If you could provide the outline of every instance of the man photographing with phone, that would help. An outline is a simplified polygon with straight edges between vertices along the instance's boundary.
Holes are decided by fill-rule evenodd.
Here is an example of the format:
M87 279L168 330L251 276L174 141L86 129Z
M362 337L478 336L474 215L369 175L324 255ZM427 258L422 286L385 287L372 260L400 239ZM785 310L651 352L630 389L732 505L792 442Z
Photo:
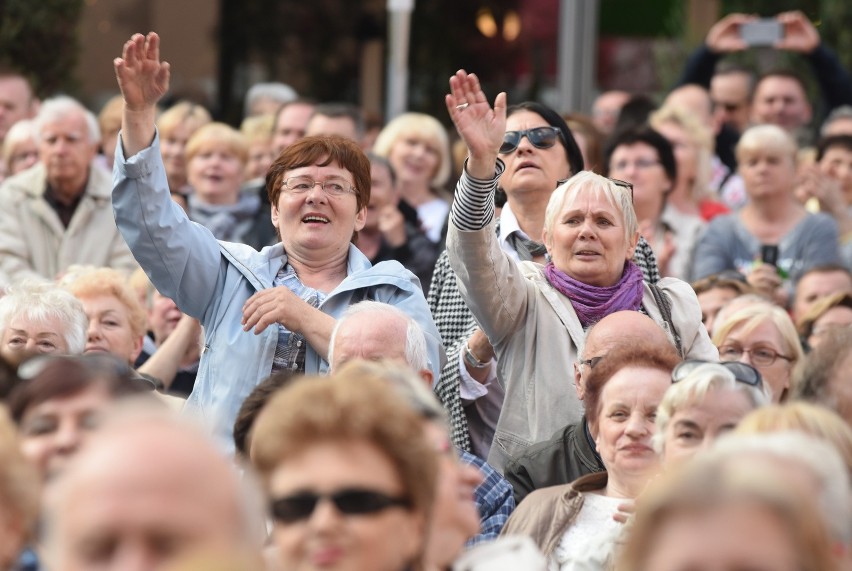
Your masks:
M825 113L838 106L852 103L852 78L840 63L835 53L822 42L818 31L802 11L793 11L766 18L738 13L729 14L714 24L709 31L704 44L690 57L679 84L694 83L708 87L715 105L725 108L741 105L747 107L751 124L766 123L776 124L799 138L808 141L811 134L806 131L814 115L802 79L788 71L767 73L754 83L753 91L748 89L749 77L739 73L738 101L730 100L733 87L727 82L716 82L715 66L725 55L756 47L765 47L799 53L808 60L820 88Z

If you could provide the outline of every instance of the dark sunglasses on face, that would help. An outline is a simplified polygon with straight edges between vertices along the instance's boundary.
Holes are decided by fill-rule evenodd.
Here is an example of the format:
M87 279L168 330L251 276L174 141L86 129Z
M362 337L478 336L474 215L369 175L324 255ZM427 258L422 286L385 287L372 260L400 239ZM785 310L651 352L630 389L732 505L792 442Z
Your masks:
M698 367L707 364L718 364L729 370L734 376L736 381L762 389L762 377L759 371L750 365L740 362L734 361L718 362L698 360L686 360L677 365L672 372L672 382L674 383L682 381Z
M377 491L353 488L340 490L327 494L320 494L310 491L304 491L288 496L273 500L270 505L273 518L277 521L284 524L295 523L310 518L319 502L325 500L331 501L340 513L346 515L365 515L374 514L393 507L410 507L410 501L404 498L393 497Z
M541 149L545 149L553 147L562 135L561 131L557 128L552 126L545 126L519 131L507 131L504 136L504 140L499 150L499 154L509 154L516 150L522 139L525 135L534 147Z

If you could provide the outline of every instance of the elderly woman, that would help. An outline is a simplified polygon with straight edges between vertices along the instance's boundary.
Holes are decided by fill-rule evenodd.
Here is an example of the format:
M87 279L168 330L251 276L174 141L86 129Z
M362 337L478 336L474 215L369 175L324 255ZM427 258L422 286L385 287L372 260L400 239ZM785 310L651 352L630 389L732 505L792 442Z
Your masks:
M428 519L436 489L437 455L423 428L421 419L383 380L375 378L331 378L301 380L274 395L258 417L251 441L251 458L267 488L274 525L272 535L282 569L317 569L336 568L354 571L402 571L422 569Z
M0 302L0 356L15 366L34 355L45 354L80 354L85 350L88 318L80 301L65 289L53 284L25 281L9 287Z
M780 307L767 303L753 303L726 314L714 329L713 340L719 351L719 356L722 361L738 361L751 365L759 371L771 395L772 402L777 403L787 399L792 388L793 372L797 363L803 359L803 351L794 325L788 314Z
M786 303L793 285L809 267L839 263L837 224L826 214L809 214L793 195L796 178L796 144L786 132L774 125L758 125L744 132L736 148L740 174L744 181L749 201L739 212L718 217L711 222L697 245L694 258L693 275L697 279L725 270L735 269L746 275L750 284L765 295Z
M113 201L118 227L159 292L175 301L181 311L200 320L205 330L205 347L188 406L212 419L217 436L229 450L233 444L230 433L240 404L253 387L276 370L289 369L314 374L326 372L329 337L337 317L351 304L366 298L395 305L419 322L427 337L429 363L436 376L443 364L443 349L417 279L395 261L372 266L350 241L364 223L370 188L370 164L358 145L339 137L311 137L289 146L271 167L266 188L272 207L271 218L282 241L259 252L248 246L217 241L207 228L191 223L171 200L161 161L154 119L156 101L168 90L169 64L159 61L159 37L153 32L147 36L135 35L125 44L123 55L114 64L125 101L125 116L117 155Z
M180 101L167 109L157 118L157 126L161 141L161 154L169 185L172 192L184 195L188 193L186 147L190 138L201 127L211 122L211 117L209 113L204 107L188 101Z
M84 443L89 433L96 428L104 411L118 398L143 393L152 394L153 385L139 378L131 368L112 356L98 355L54 357L28 361L19 369L22 382L9 394L8 405L12 418L18 427L23 452L36 468L43 479L49 479L59 474Z
M519 534L531 536L550 561L550 570L572 569L581 562L602 564L612 548L615 537L620 533L621 525L613 519L621 504L636 498L659 469L658 457L651 444L655 429L654 418L658 405L671 384L671 372L680 360L672 346L641 342L633 345L613 350L593 368L587 380L585 393L586 411L590 431L606 471L584 476L570 484L539 489L532 492L518 506L503 528L503 535Z
M442 187L447 182L451 168L449 141L446 129L433 117L420 113L406 113L390 121L379 134L372 150L376 155L387 158L396 173L398 187L404 201L416 210L422 229L431 241L440 243L445 222L449 211L451 198Z
M240 132L225 124L214 122L199 128L192 136L186 146L187 178L192 191L188 198L188 212L190 219L208 228L217 239L233 242L252 243L250 235L261 206L261 196L252 192L241 193L248 153L248 143Z
M132 367L142 350L143 339L146 332L146 312L140 304L136 293L128 283L124 274L111 268L81 268L68 274L63 279L63 283L82 303L89 322L84 353L109 353Z
M704 225L700 217L691 213L683 213L668 203L669 196L676 187L680 168L672 144L660 133L644 125L617 133L608 143L605 153L605 175L629 182L633 187L633 204L639 224L640 233L648 239L655 253L662 275L688 280L694 244Z
M654 286L643 286L642 272L630 261L638 240L638 230L629 187L588 172L572 177L552 194L545 216L543 238L550 260L545 267L528 261L518 264L500 248L493 226L493 192L504 165L497 157L501 147L535 135L526 130L506 133L506 94L498 95L492 110L475 76L460 71L450 79L451 92L446 98L447 109L469 149L468 164L456 191L448 239L449 258L466 302L493 346L497 357L497 371L506 393L488 462L498 467L531 444L546 439L567 423L580 421L582 410L575 391L566 379L584 339L584 329L610 313L621 310L643 310L672 335L684 356L714 360L718 357L701 323L699 306L689 285L678 280L664 279ZM518 164L515 177L539 176L540 167L531 162Z
M721 435L735 428L741 419L753 410L769 403L770 398L758 371L749 365L737 362L711 363L690 360L682 363L675 368L672 375L673 383L664 396L657 410L656 419L657 432L654 439L654 445L666 467L681 463L698 452L708 448Z

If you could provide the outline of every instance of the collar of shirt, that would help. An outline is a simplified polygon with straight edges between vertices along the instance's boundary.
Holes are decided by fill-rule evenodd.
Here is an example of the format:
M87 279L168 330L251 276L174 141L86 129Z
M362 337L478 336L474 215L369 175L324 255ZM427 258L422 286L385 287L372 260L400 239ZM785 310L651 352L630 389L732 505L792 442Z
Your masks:
M516 262L521 261L517 253L510 243L507 242L508 237L513 233L518 233L520 237L529 240L529 236L521 230L516 217L512 211L508 201L501 210L499 227L498 242L502 250L508 253Z

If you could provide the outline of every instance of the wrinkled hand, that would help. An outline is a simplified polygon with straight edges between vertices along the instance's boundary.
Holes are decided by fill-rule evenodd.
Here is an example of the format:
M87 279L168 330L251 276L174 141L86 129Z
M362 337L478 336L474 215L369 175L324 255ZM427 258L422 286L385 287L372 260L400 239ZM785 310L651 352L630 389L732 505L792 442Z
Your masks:
M821 40L819 33L807 17L800 11L792 11L779 14L776 18L783 26L783 32L782 39L775 43L774 48L781 49L807 54L813 52L818 46Z
M243 307L243 317L241 323L245 332L254 329L255 336L261 333L269 326L278 323L282 324L290 332L303 333L302 319L309 310L316 310L286 287L282 286L277 286L260 291L251 296L245 303Z
M147 37L140 34L135 34L124 44L122 57L114 59L115 73L124 99L126 108L131 111L141 111L155 106L168 90L170 75L170 63L160 61L159 46L160 40L158 35L154 32L150 32Z
M379 211L378 228L387 244L393 248L397 248L405 244L407 236L405 230L405 220L402 213L395 204L387 204Z
M707 35L705 42L706 46L713 52L718 53L726 53L740 51L744 50L748 48L748 44L742 40L740 33L740 26L745 23L754 21L759 19L755 16L738 13L733 13L721 19L712 26Z
M468 147L471 158L496 158L505 133L506 117L506 94L502 92L496 96L493 109L489 104L475 74L469 74L460 69L449 81L451 93L445 96L446 106L456 128Z

